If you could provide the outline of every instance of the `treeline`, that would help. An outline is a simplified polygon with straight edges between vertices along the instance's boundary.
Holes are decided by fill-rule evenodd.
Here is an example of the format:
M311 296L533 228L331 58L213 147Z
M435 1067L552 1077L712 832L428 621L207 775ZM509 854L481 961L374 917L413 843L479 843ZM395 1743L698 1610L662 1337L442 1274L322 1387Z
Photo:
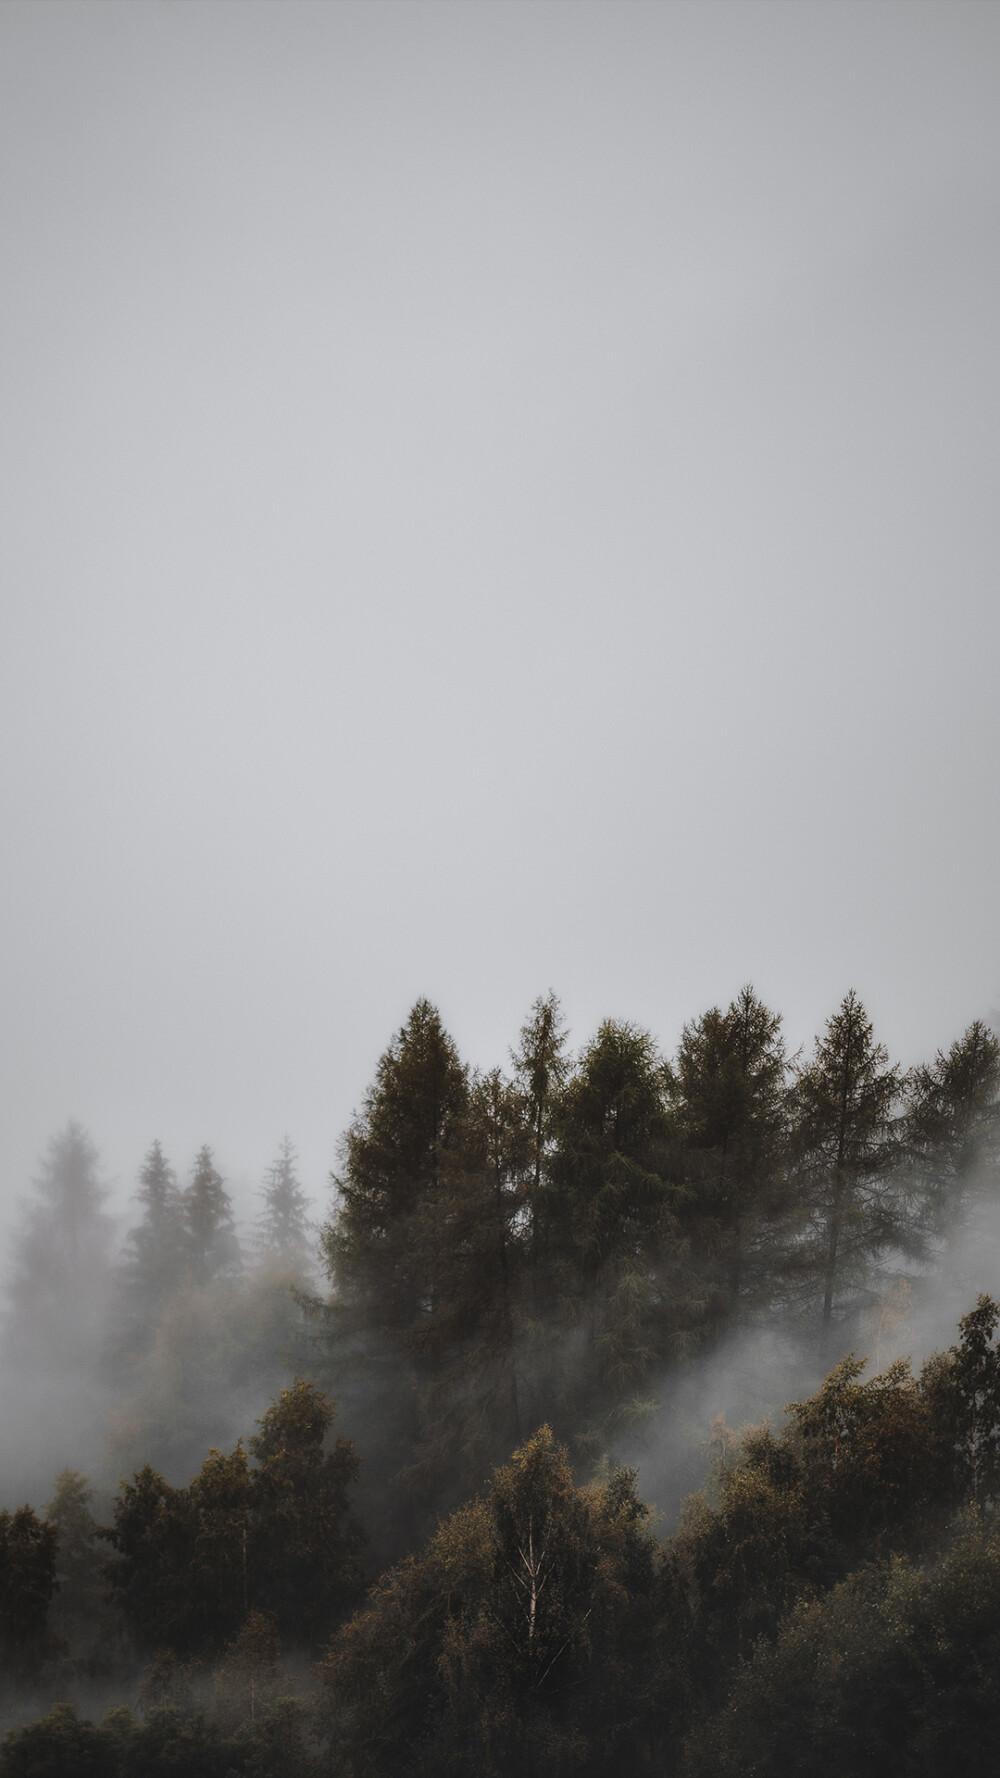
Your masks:
M656 1407L660 1385L686 1360L757 1324L806 1330L824 1369L850 1344L896 1273L923 1273L998 1190L1000 1043L979 1020L932 1063L906 1072L889 1060L857 995L849 992L806 1058L788 1059L778 1016L748 986L725 1011L713 1009L684 1028L676 1056L665 1060L647 1031L608 1020L581 1053L571 1059L554 996L536 1002L506 1072L469 1073L431 1005L420 1001L385 1053L361 1111L345 1137L334 1214L321 1234L332 1293L324 1308L328 1339L324 1375L364 1450L373 1537L383 1558L411 1547L442 1509L466 1497L537 1425L547 1422L580 1462L616 1449Z
M183 1185L157 1141L152 1144L140 1170L135 1200L139 1217L119 1248L100 1176L98 1151L84 1130L70 1122L50 1143L14 1237L2 1329L2 1372L8 1421L34 1419L33 1437L48 1449L52 1424L65 1426L63 1463L83 1444L103 1472L115 1475L136 1462L149 1459L178 1477L188 1472L208 1444L226 1439L278 1390L300 1363L304 1317L293 1293L316 1289L315 1235L291 1140L285 1138L261 1185L258 1218L241 1240L228 1191L208 1145L201 1148Z
M183 1185L156 1142L140 1169L137 1222L116 1257L92 1144L73 1124L52 1141L13 1254L3 1364L46 1409L45 1379L55 1375L87 1405L96 1378L106 1407L105 1459L132 1478L99 1495L77 1470L64 1470L48 1508L0 1514L0 1665L10 1697L79 1696L87 1683L136 1700L95 1727L65 1708L14 1735L2 1772L343 1772L351 1778L442 1771L576 1771L749 1769L741 1726L796 1686L809 1722L838 1709L831 1673L853 1671L852 1613L887 1663L917 1661L899 1613L966 1612L991 1637L993 1594L974 1606L961 1575L994 1573L1000 1386L992 1302L964 1322L961 1344L914 1379L901 1367L867 1384L850 1360L776 1432L755 1432L725 1446L713 1488L664 1548L654 1536L633 1475L609 1466L647 1433L669 1437L661 1404L675 1379L758 1328L793 1330L810 1352L813 1378L891 1318L893 1280L927 1285L940 1258L988 1226L1000 1180L1000 1041L980 1020L930 1063L906 1071L887 1056L857 995L848 993L807 1055L788 1058L779 1017L750 989L687 1025L671 1058L637 1025L610 1020L573 1056L554 995L535 1002L505 1069L471 1071L428 1002L419 1001L391 1042L342 1145L330 1218L316 1234L287 1140L265 1179L257 1228L241 1242L224 1182L206 1146ZM927 1720L907 1771L936 1771L927 1750L946 1729ZM812 1768L777 1740L769 1771ZM900 1680L903 1716L917 1692ZM884 1568L902 1556L928 1569ZM333 1401L346 1437L332 1439Z
M797 1773L975 1775L992 1769L1000 1712L994 1669L1000 1652L1000 1307L981 1296L953 1347L914 1374L904 1360L868 1380L861 1360L843 1360L814 1396L792 1407L781 1430L758 1426L721 1440L709 1489L690 1501L680 1528L661 1544L629 1470L609 1470L582 1488L548 1427L537 1430L471 1501L444 1518L423 1548L384 1574L352 1617L344 1614L357 1585L357 1538L345 1496L357 1466L349 1446L328 1444L329 1403L303 1383L273 1404L245 1453L211 1454L188 1490L166 1490L149 1469L121 1489L109 1529L87 1528L81 1545L64 1526L29 1513L0 1515L3 1658L26 1678L59 1655L44 1617L58 1567L93 1589L97 1540L114 1548L91 1606L117 1617L149 1658L138 1710L117 1705L97 1724L63 1703L6 1737L0 1752L2 1778L158 1778L181 1770L190 1778L421 1778L560 1774L612 1778L623 1770L696 1778ZM282 1659L298 1649L319 1656L311 1689L296 1686ZM74 1488L77 1533L85 1492Z
M107 1479L147 1460L176 1482L190 1474L207 1445L229 1442L296 1373L329 1391L366 1460L366 1520L377 1567L414 1547L443 1511L463 1500L540 1424L549 1424L581 1464L629 1446L659 1414L665 1386L691 1360L758 1326L790 1331L812 1351L812 1379L867 1333L866 1320L901 1276L920 1283L996 1199L1000 1169L1000 1041L980 1020L929 1063L906 1071L890 1059L856 993L847 993L807 1056L788 1057L779 1015L746 986L731 1004L688 1023L671 1058L636 1024L611 1020L574 1056L553 994L534 1003L505 1069L470 1070L429 1002L419 1001L389 1045L342 1147L330 1220L316 1232L287 1138L264 1181L258 1224L241 1242L223 1177L206 1145L183 1184L157 1142L139 1172L136 1222L116 1258L90 1138L73 1124L52 1141L13 1252L2 1366L40 1422L67 1427Z

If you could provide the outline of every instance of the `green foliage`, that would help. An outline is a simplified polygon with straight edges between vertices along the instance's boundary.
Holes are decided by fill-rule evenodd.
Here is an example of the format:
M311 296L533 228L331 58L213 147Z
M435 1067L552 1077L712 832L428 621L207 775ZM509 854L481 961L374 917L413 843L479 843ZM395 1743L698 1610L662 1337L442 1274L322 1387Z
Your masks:
M978 1188L996 1187L997 1164L1000 1157L1000 1039L977 1019L946 1053L938 1051L934 1064L911 1069L905 1083L908 1105L906 1123L908 1162L920 1181L930 1224L938 1234L952 1235L965 1221Z
M0 1660L20 1680L32 1675L55 1647L47 1619L55 1585L57 1534L56 1527L39 1518L29 1505L12 1512L0 1510Z
M0 1773L3 1778L74 1778L120 1778L119 1749L114 1738L86 1719L80 1720L72 1704L60 1703L54 1706L47 1716L21 1729L9 1731L0 1747Z
M325 1447L335 1411L326 1394L300 1378L266 1412L248 1446L257 1466L251 1470L251 1595L261 1609L272 1616L287 1642L315 1645L359 1592L361 1532L349 1515L349 1490L357 1480L359 1465L351 1442L339 1437L331 1450Z
M901 1560L857 1572L821 1600L804 1601L792 1611L774 1644L762 1642L738 1675L724 1709L693 1732L684 1766L685 1778L787 1778L825 1778L833 1771L851 1778L880 1778L887 1772L903 1778L975 1778L995 1768L997 1738L1000 1733L1000 1699L995 1678L1000 1655L1000 1539L995 1521L966 1518L943 1557L923 1568Z
M543 1428L495 1476L485 1496L442 1523L425 1556L392 1570L375 1589L369 1608L341 1630L321 1669L330 1697L331 1734L347 1771L356 1774L482 1773L604 1771L636 1751L636 1722L649 1685L655 1550L631 1477L621 1472L592 1491L575 1488L564 1453Z
M348 1488L357 1476L357 1461L349 1442L339 1439L331 1452L322 1448L334 1412L323 1392L300 1380L268 1410L249 1446L258 1466L251 1468L241 1441L228 1455L211 1449L188 1489L173 1489L148 1464L120 1488L109 1536L119 1558L108 1566L109 1581L139 1650L191 1657L212 1656L237 1636L254 1607L272 1616L287 1640L309 1644L328 1631L358 1588L360 1532L348 1517Z
M686 1217L708 1284L709 1323L740 1317L771 1303L780 1291L795 1223L787 1163L786 1062L780 1016L770 1011L747 985L724 1013L715 1008L685 1027L667 1085L675 1131L684 1146L690 1201Z
M90 1509L95 1493L84 1475L66 1468L57 1476L52 1500L44 1510L49 1524L54 1528L57 1537L56 1590L51 1617L53 1629L92 1671L106 1660L114 1633L106 1575L106 1552L101 1542L101 1530Z
M799 1068L791 1096L792 1140L797 1180L809 1218L807 1237L800 1247L800 1260L821 1285L824 1343L828 1343L835 1305L844 1288L862 1282L871 1260L889 1248L913 1249L913 1227L906 1217L904 1183L899 1170L900 1142L894 1115L901 1088L900 1070L889 1064L886 1048L875 1042L872 1024L853 989L827 1022L824 1035L816 1040L814 1058Z

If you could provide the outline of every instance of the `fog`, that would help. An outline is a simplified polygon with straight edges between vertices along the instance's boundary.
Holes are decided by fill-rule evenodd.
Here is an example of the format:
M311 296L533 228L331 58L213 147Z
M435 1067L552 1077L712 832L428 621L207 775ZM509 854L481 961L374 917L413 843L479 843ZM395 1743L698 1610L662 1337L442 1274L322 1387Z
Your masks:
M262 1186L287 1131L312 1224L330 1216L339 1144L408 1008L429 995L470 1067L501 1065L535 996L557 989L578 1053L606 1018L635 1021L673 1055L684 1025L752 981L803 1053L853 982L900 1067L926 1062L1000 1001L997 415L1000 411L1000 14L972 0L790 5L778 0L476 0L240 0L9 0L0 11L0 347L2 472L0 1226L4 1236L3 1503L47 1501L62 1466L88 1473L105 1515L117 1480L147 1458L180 1487L212 1446L231 1447L297 1369L338 1381L300 1297L322 1288L315 1237L293 1257L252 1243ZM821 1376L815 1327L780 1310L648 1379L646 1421L610 1442L669 1526L726 1427L780 1413ZM841 1340L881 1363L946 1347L979 1289L1000 1291L1000 1223L983 1205L918 1264L888 1255ZM140 1300L135 1191L157 1140L183 1195L208 1144L245 1254L172 1273L160 1299ZM38 1224L52 1271L23 1263L51 1144L76 1126L91 1144L97 1244L60 1296L53 1229ZM362 1371L345 1379L345 1429L379 1466L380 1423ZM568 1335L558 1361L573 1380L584 1352ZM56 1278L51 1302L23 1280Z
M432 996L469 1058L488 1065L539 992L554 984L579 1034L607 1015L635 1017L673 1044L684 1021L752 978L805 1043L852 980L903 1061L926 1056L997 999L997 598L998 19L981 4L474 4L9 3L0 16L2 471L3 1034L0 1199L8 1218L52 1132L77 1117L95 1137L119 1214L154 1135L183 1169L207 1140L244 1205L285 1128L295 1136L309 1193L322 1201L336 1145L387 1038L419 993Z

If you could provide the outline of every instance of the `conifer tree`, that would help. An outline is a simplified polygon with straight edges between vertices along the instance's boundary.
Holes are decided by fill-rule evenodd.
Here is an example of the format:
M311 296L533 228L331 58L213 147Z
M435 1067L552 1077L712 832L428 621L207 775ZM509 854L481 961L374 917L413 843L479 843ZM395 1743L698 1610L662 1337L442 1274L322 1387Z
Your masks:
M934 1064L913 1069L905 1082L908 1105L905 1130L909 1163L921 1184L930 1225L938 1233L954 1233L962 1224L976 1190L997 1189L1000 1154L1000 1039L981 1021L976 1019L946 1053L938 1051Z
M607 1020L583 1054L561 1098L558 1114L558 1141L553 1160L552 1222L558 1228L564 1299L574 1296L589 1348L583 1374L586 1387L597 1386L619 1401L643 1377L684 1319L677 1265L679 1242L675 1189L667 1180L668 1149L664 1070L651 1035L631 1024Z
M429 1503L416 1476L403 1476L414 1459L421 1437L421 1392L436 1361L432 1329L440 1306L440 1249L450 1244L450 1231L437 1229L432 1253L427 1240L432 1207L439 1204L446 1173L457 1155L468 1101L467 1073L435 1007L420 999L382 1057L374 1081L344 1141L343 1165L334 1182L339 1196L334 1216L321 1233L323 1257L334 1291L328 1314L331 1339L329 1378L351 1426L359 1426L366 1462L366 1481L373 1538L393 1557L414 1543Z
M549 1233L546 1214L546 1195L554 1116L569 1069L569 1059L566 1052L566 1033L557 996L550 991L549 996L536 999L520 1034L519 1048L512 1055L516 1083L523 1097L524 1119L530 1134L530 1169L525 1197L530 1229L532 1274L536 1307L540 1307L544 1298L544 1275L547 1261Z
M165 1304L179 1285L188 1256L182 1199L173 1169L167 1161L159 1141L153 1141L139 1176L139 1188L135 1195L143 1207L143 1220L129 1232L120 1271L121 1295L123 1299L123 1334L131 1358L148 1349Z
M256 1245L259 1251L281 1265L300 1271L307 1266L310 1242L309 1202L300 1184L297 1172L297 1155L290 1138L286 1134L281 1143L275 1161L268 1170L261 1193L263 1207L256 1221Z
M871 1263L887 1249L909 1246L913 1232L907 1228L899 1159L899 1130L894 1117L901 1086L899 1067L890 1066L886 1049L875 1041L873 1026L857 994L851 989L816 1041L814 1057L799 1068L792 1092L793 1143L797 1177L810 1223L801 1254L821 1283L822 1348L828 1345L835 1306L845 1286L865 1284Z
M436 1195L444 1167L468 1100L467 1074L434 1006L421 999L379 1062L376 1079L346 1137L344 1168L335 1180L340 1200L336 1218L324 1230L323 1241L328 1267L343 1302L352 1306L371 1327L384 1327L397 1337L411 1332L431 1307L429 1279L420 1270L419 1220L426 1199Z
M211 1148L205 1144L198 1152L190 1184L182 1195L182 1208L187 1242L188 1264L196 1283L204 1284L237 1272L240 1267L240 1252L230 1199L221 1176L215 1167Z
M102 1532L91 1511L95 1491L85 1476L68 1468L57 1476L52 1500L44 1509L46 1519L57 1535L56 1590L51 1616L56 1633L66 1638L72 1652L90 1661L107 1656L110 1628L106 1574L106 1550L101 1543Z
M688 1176L692 1201L688 1220L710 1280L710 1317L730 1318L769 1301L779 1272L790 1209L784 1151L786 1063L780 1016L770 1011L747 984L725 1012L713 1007L700 1019L685 1026L669 1082L676 1131L695 1166Z
M24 1208L22 1225L13 1243L13 1264L8 1283L9 1311L6 1330L8 1354L23 1366L54 1367L64 1375L93 1364L100 1339L108 1289L112 1222L102 1208L107 1193L97 1178L97 1150L85 1131L73 1121L52 1139L35 1183L36 1198Z

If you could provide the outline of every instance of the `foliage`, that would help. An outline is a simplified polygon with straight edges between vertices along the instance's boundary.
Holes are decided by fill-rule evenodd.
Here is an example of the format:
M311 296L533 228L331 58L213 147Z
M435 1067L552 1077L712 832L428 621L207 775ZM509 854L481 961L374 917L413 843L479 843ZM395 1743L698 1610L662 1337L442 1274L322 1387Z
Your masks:
M0 1510L0 1660L17 1678L23 1679L35 1671L54 1646L48 1623L49 1606L54 1592L57 1543L57 1528L37 1516L29 1505L12 1512Z
M994 1768L1000 1723L1000 1699L995 1678L1000 1655L1000 1538L995 1520L971 1516L962 1521L955 1537L940 1559L921 1567L900 1559L859 1570L824 1598L798 1603L773 1644L761 1642L737 1677L723 1710L696 1728L687 1751L684 1778L740 1778L751 1771L760 1778L822 1778L834 1771L852 1778L880 1778L887 1772L906 1778L974 1778Z
M904 1182L899 1170L900 1140L894 1114L900 1092L900 1070L889 1064L887 1050L875 1042L872 1023L854 990L848 993L816 1042L813 1058L799 1068L792 1093L793 1147L796 1175L810 1224L799 1256L821 1281L824 1352L828 1347L834 1307L845 1287L863 1282L867 1265L884 1250L912 1246L912 1226L906 1218Z
M249 1445L257 1465L251 1468L241 1440L228 1455L212 1449L187 1489L173 1489L148 1464L123 1486L114 1504L114 1524L108 1535L119 1558L108 1567L109 1580L136 1646L149 1652L168 1651L180 1657L215 1655L238 1634L254 1608L271 1615L288 1641L308 1644L327 1632L358 1589L360 1532L348 1517L348 1488L357 1476L357 1461L349 1442L339 1439L331 1452L322 1447L334 1413L326 1395L300 1380L267 1411Z
M339 1632L320 1670L328 1688L332 1739L347 1773L392 1775L478 1771L489 1774L609 1770L636 1749L635 1728L649 1673L655 1549L631 1475L621 1471L591 1491L574 1487L566 1455L544 1427L495 1475L485 1495L443 1522L424 1556L392 1570L377 1586L367 1609Z

